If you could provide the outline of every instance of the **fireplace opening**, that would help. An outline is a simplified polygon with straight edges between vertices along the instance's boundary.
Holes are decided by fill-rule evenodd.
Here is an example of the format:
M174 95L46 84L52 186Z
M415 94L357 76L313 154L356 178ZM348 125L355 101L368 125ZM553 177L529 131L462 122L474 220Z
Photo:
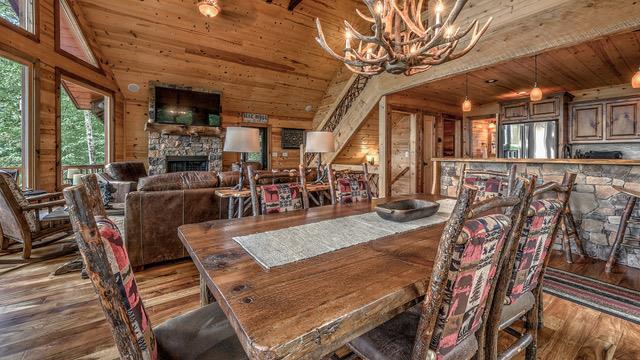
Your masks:
M166 160L167 166L166 168L168 173L182 172L189 171L208 171L209 162L207 156L184 156L182 157L167 157Z

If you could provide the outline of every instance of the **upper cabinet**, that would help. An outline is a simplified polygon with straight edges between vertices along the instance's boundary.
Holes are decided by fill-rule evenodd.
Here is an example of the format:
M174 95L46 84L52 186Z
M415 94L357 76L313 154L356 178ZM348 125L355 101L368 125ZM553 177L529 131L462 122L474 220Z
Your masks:
M504 121L515 121L524 120L528 119L529 113L529 101L517 101L513 102L505 103L501 105L501 119Z
M561 100L560 97L553 97L548 99L544 99L538 102L531 102L529 105L529 115L531 119L541 119L558 118L560 115Z
M570 104L570 112L571 142L577 143L582 142L619 141L640 140L640 98L630 98L632 99L610 100L602 100L590 102Z

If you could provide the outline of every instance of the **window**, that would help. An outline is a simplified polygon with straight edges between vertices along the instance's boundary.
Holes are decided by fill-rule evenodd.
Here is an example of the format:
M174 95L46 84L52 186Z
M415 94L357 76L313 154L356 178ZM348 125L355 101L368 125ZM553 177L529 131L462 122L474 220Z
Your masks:
M57 47L64 53L70 55L83 63L88 64L96 68L99 67L98 61L91 50L71 8L65 0L59 0L56 10L57 22L56 21L57 41Z
M110 113L111 96L95 89L76 80L61 76L60 85L60 102L59 106L60 116L60 157L62 168L62 182L66 184L72 184L78 180L79 175L89 173L101 172L108 158Z
M246 161L253 162L257 162L261 164L263 169L268 169L268 128L264 127L260 128L260 139L261 151L254 153L248 153Z
M30 33L35 33L34 8L34 0L0 0L0 17L5 21Z
M29 67L0 56L0 169L14 174L23 187L27 185L26 167L27 149L22 145L28 143L26 138L28 100L28 79Z

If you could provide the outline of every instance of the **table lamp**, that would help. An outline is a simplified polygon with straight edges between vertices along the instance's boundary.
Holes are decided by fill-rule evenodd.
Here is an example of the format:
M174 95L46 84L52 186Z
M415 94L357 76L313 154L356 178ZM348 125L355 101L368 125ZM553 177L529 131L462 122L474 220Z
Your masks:
M317 171L317 183L321 183L325 175L325 171L322 168L322 161L321 157L322 153L330 153L335 152L335 144L333 132L325 131L312 131L306 133L306 139L305 152L310 153L317 153L318 166Z
M259 129L246 127L227 127L223 151L226 152L235 152L240 153L240 171L239 182L235 189L242 189L243 185L244 165L246 153L259 152L261 151L260 138L260 134Z

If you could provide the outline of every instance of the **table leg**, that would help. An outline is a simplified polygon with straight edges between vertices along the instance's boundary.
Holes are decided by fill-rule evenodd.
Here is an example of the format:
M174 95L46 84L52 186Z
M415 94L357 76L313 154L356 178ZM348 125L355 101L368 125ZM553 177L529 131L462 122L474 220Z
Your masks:
M234 198L230 197L228 199L229 203L228 204L228 219L233 219L234 217Z
M563 234L562 241L562 246L565 257L565 261L570 264L573 263L570 243L568 230L566 224L564 220L566 218L562 217L561 222L561 226Z
M637 201L637 197L631 196L628 201L623 214L621 218L618 230L615 241L612 248L605 268L605 273L610 273L615 262L616 257L618 249L624 238L628 222L634 210Z
M209 290L204 279L202 275L200 275L200 301L201 307L203 307L212 303L216 301L212 294Z
M567 233L574 238L576 244L576 248L578 255L585 257L586 253L582 244L573 215L570 209L568 207L563 218L565 225L567 229Z

